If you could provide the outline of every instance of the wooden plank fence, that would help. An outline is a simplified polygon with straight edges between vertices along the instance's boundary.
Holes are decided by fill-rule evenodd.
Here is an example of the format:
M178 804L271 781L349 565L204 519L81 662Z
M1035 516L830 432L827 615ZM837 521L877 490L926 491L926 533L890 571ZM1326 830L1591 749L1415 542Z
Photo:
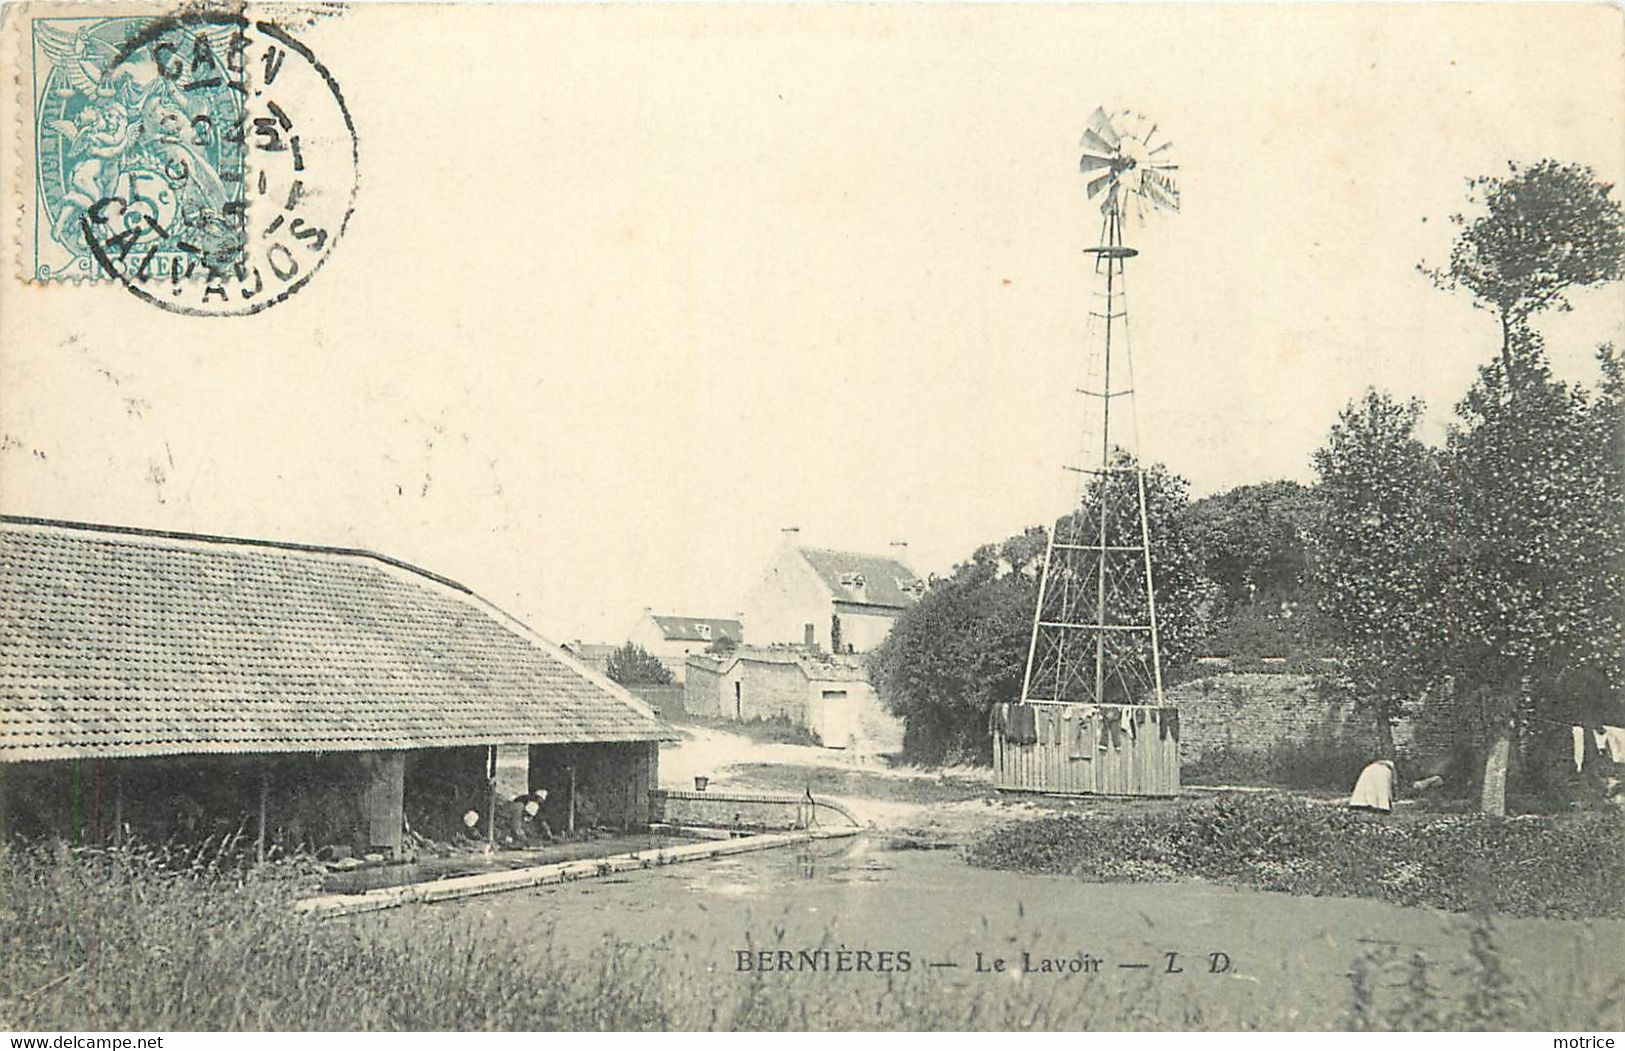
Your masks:
M1024 706L1033 710L1037 741L1023 742L1010 739L1010 722L1017 705L1005 705L995 716L993 731L995 785L998 789L1067 795L1176 796L1180 791L1178 714L1174 707L1141 705L1105 706L1078 704L1037 703Z

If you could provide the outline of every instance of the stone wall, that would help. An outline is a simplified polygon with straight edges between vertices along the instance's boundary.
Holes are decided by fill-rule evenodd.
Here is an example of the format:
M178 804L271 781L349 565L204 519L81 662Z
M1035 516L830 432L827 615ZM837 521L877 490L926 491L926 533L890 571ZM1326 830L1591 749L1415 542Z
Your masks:
M624 688L646 704L664 719L681 718L685 713L685 687L679 679L679 684L667 685L629 685Z
M794 797L777 798L771 795L732 793L721 790L700 791L664 790L652 795L652 813L655 820L677 825L705 828L729 828L763 830L785 830L806 826L806 809L801 800Z
M1251 672L1223 672L1178 685L1165 692L1167 703L1179 707L1182 761L1189 764L1224 753L1264 756L1284 746L1346 750L1354 757L1374 757L1377 735L1367 719L1356 720L1350 703L1321 697L1310 675ZM1396 728L1396 744L1405 742L1404 727Z

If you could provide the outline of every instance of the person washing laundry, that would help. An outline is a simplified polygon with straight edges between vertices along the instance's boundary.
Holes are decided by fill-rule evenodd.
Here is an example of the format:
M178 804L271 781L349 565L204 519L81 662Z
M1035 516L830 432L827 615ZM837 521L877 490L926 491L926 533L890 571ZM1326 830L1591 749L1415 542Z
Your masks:
M1383 759L1368 764L1360 774L1348 803L1349 809L1368 810L1386 814L1391 812L1393 792L1396 775L1395 765L1391 760Z
M547 789L537 789L499 804L498 813L499 827L504 827L503 845L517 847L532 845L541 841L551 841L554 837L548 822L540 816L542 803L547 797Z

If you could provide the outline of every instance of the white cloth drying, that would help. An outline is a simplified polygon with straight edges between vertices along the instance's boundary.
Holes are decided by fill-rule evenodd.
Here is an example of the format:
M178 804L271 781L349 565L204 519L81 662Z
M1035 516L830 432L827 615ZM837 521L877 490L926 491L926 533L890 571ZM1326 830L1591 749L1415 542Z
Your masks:
M1604 726L1596 734L1599 751L1617 763L1625 762L1625 728L1610 726Z

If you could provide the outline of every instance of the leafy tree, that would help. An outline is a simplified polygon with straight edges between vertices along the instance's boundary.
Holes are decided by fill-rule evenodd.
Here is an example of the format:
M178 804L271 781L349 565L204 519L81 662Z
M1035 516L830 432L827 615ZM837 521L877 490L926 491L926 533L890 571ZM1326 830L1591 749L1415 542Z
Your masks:
M726 656L736 652L739 643L731 636L727 635L721 635L705 648L706 653Z
M1537 337L1520 331L1521 377L1515 399L1500 361L1482 368L1477 382L1456 409L1459 423L1450 435L1447 449L1455 517L1455 571L1451 594L1451 667L1475 705L1481 730L1488 740L1481 809L1504 814L1506 775L1515 722L1530 716L1564 718L1565 674L1587 669L1617 697L1625 687L1625 575L1625 462L1621 456L1621 432L1625 427L1618 355L1610 347L1601 350L1605 382L1596 394L1552 378Z
M629 641L609 655L606 668L606 676L620 685L669 685L675 682L673 674L662 662L639 645Z
M1549 635L1549 620L1512 629L1511 618L1534 615L1545 594L1531 575L1535 558L1565 545L1559 529L1543 539L1527 530L1556 523L1546 515L1577 497L1553 486L1572 481L1577 465L1540 448L1542 424L1566 427L1585 415L1593 417L1591 439L1595 448L1597 411L1581 408L1574 392L1552 383L1537 336L1527 326L1532 315L1549 308L1568 309L1565 293L1570 287L1595 285L1625 277L1625 212L1589 168L1544 160L1526 170L1510 164L1511 176L1470 180L1469 200L1483 211L1470 221L1461 215L1451 217L1460 228L1447 268L1424 271L1442 288L1466 287L1479 307L1497 313L1502 333L1498 370L1484 372L1457 412L1464 424L1451 439L1452 477L1459 481L1458 494L1477 515L1464 521L1478 571L1491 577L1466 581L1465 599L1491 603L1475 621L1483 638L1499 634L1513 649L1498 656L1483 652L1487 665L1469 665L1474 696L1485 699L1490 734L1481 805L1486 812L1505 813L1505 785L1515 710L1521 695L1527 709L1536 649L1547 659L1572 641ZM1497 510L1499 484L1508 486L1504 508ZM1520 503L1538 496L1545 508ZM1606 573L1598 563L1590 572Z
M1013 565L1001 557L1018 537L1001 545L985 544L947 578L934 581L921 600L899 617L885 641L869 658L869 672L888 708L905 722L904 752L913 759L930 762L961 758L990 762L989 712L994 704L1019 698L1038 584L1026 567Z
M1482 212L1471 219L1460 213L1450 218L1460 229L1445 268L1421 268L1441 289L1467 288L1476 306L1497 314L1502 331L1501 352L1503 373L1512 388L1522 383L1515 362L1518 330L1535 314L1549 308L1570 309L1564 294L1569 288L1613 281L1625 274L1625 216L1611 195L1612 185L1599 182L1589 167L1547 159L1527 168L1509 163L1510 177L1483 176L1469 180L1469 202Z
M1322 512L1316 490L1285 480L1238 487L1194 502L1190 513L1203 573L1218 586L1225 607L1229 610L1255 600L1292 601L1300 598L1309 579L1308 542Z
M1323 516L1313 539L1314 568L1322 610L1343 646L1346 663L1341 683L1373 720L1383 757L1394 757L1393 724L1439 675L1447 626L1446 587L1448 544L1438 456L1414 435L1423 407L1419 401L1400 402L1373 389L1344 409L1324 445L1314 454Z

